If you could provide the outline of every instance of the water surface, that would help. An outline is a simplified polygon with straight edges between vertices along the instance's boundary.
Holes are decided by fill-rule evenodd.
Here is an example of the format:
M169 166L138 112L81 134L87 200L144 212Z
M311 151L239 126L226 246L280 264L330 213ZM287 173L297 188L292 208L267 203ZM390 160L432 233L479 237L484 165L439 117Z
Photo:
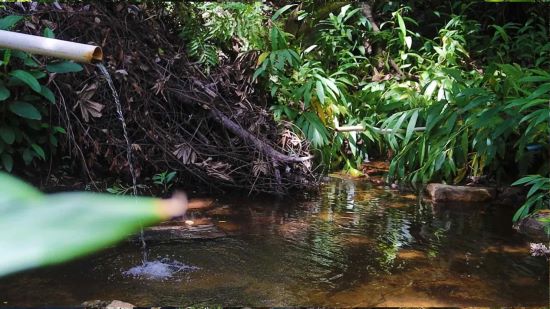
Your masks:
M0 280L0 306L76 306L87 300L122 300L140 306L160 305L169 306L201 305L296 306L542 306L548 305L548 263L542 258L529 256L529 242L511 228L512 209L500 206L431 205L413 196L374 188L367 184L346 180L336 179L323 186L320 194L307 201L265 199L261 200L237 199L223 202L231 207L212 216L213 222L233 236L212 240L197 240L151 245L149 253L150 261L177 261L186 267L161 280L151 280L123 274L142 262L139 245L127 243L80 260L58 266L24 272Z

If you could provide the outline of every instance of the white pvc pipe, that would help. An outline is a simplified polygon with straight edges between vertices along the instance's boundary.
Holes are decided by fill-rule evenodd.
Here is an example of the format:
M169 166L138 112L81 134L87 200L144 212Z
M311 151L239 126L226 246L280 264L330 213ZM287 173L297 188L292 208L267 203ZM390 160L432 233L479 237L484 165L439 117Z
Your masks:
M31 35L8 31L0 30L0 48L14 49L24 51L29 53L66 59L84 63L91 63L103 61L103 54L101 48L97 46L71 42L67 41Z
M361 132L366 130L365 126L360 125L344 126L340 126L337 118L335 116L334 121L334 125L335 131L340 132ZM393 133L394 131L393 129L383 129L376 127L372 126L372 129L380 134L389 134ZM412 129L415 132L421 132L426 130L426 127L416 127ZM395 131L396 132L405 132L405 130L401 129L399 129Z

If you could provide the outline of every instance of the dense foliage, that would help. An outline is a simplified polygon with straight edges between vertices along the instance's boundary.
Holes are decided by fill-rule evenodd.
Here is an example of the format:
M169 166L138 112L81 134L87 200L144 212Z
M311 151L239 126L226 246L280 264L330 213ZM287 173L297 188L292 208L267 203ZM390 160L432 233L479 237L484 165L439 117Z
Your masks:
M528 201L514 219L519 219L534 209L549 207L544 189L548 180L550 73L550 46L545 3L490 3L478 1L399 1L333 2L309 0L298 4L255 2L154 2L137 6L107 5L104 9L123 14L136 25L144 25L158 15L162 22L150 24L159 29L170 29L181 42L167 35L134 35L150 54L124 50L132 45L114 47L115 43L105 29L92 37L98 42L110 41L113 56L107 62L114 72L126 98L130 120L148 118L146 127L139 121L130 124L136 134L147 135L135 146L140 158L157 170L148 172L154 185L167 190L177 178L184 179L184 171L205 183L211 178L228 186L245 187L268 192L301 169L309 173L311 165L295 164L306 160L310 145L316 150L316 159L327 170L341 169L360 175L362 163L373 157L391 160L388 181L416 185L434 181L458 184L483 179L493 183L531 186ZM4 71L0 77L0 100L6 101L2 114L6 119L0 131L3 168L10 170L18 153L26 163L54 151L58 135L66 130L45 121L55 100L51 89L55 73L79 71L80 67L67 63L48 64L22 53L2 51ZM111 170L120 171L126 167L122 156L113 155L113 160L106 155L118 152L111 131L87 118L102 116L93 106L81 107L82 117L70 116L80 121L81 140L85 140L92 155L86 160L99 165L109 162ZM22 19L15 15L2 18L1 27L8 28ZM90 98L79 92L77 100L91 99L98 85L86 82ZM110 192L126 193L126 186L112 186ZM105 143L96 142L102 132L108 132ZM42 35L54 35L50 28L43 28ZM128 25L117 25L119 32L128 31ZM303 157L296 161L285 154ZM219 153L220 146L232 152ZM145 77L150 75L158 79L151 82ZM149 160L154 154L162 159ZM197 132L207 134L197 139ZM131 63L140 57L140 64Z
M482 177L501 183L509 183L526 174L539 174L543 182L548 175L548 154L550 82L550 47L547 18L541 4L495 4L455 1L452 5L438 1L422 2L392 2L374 1L350 4L309 1L298 5L291 4L280 7L269 16L267 10L251 16L251 27L230 37L261 42L258 37L264 36L267 44L246 45L260 50L254 77L271 97L274 116L278 121L289 121L322 153L321 160L331 168L342 168L355 172L369 155L391 154L390 179L414 184L435 181L458 183ZM210 29L205 32L219 41L218 48L227 50L231 38L217 35L223 23L219 18L212 18L202 25ZM231 14L232 4L211 4L194 6L201 16ZM548 201L542 202L542 192L537 203L530 201L516 215L515 220L528 214L530 206L548 207ZM340 124L359 125L362 129L344 133ZM254 4L239 4L242 12L247 5L252 11ZM255 27L262 22L269 29L267 35L263 27ZM532 191L542 190L541 185L534 185ZM204 61L211 67L214 61Z
M11 172L14 165L14 160L21 158L25 165L30 165L36 158L45 162L48 152L54 153L58 144L58 136L65 133L65 129L59 126L52 125L48 117L52 108L56 103L55 95L50 88L55 74L75 72L81 71L82 67L75 63L57 60L45 63L41 63L38 59L25 52L0 49L1 58L0 63L0 99L2 103L0 107L0 116L2 120L0 128L0 169ZM7 30L23 20L23 16L10 15L0 19L0 30ZM46 27L43 31L44 36L53 38L54 34L52 30Z

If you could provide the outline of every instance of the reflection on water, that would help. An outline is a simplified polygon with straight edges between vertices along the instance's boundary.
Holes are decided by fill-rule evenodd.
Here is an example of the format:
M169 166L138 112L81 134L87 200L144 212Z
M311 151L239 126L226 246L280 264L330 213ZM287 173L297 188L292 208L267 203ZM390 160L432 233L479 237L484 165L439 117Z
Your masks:
M220 239L178 242L153 246L150 252L151 259L177 260L198 267L192 271L175 271L167 280L148 280L124 276L123 272L140 263L140 251L135 246L127 245L109 249L95 256L67 264L18 274L0 281L0 306L78 305L86 300L98 299L107 300L118 299L138 305L242 305L265 306L302 305L343 306L517 306L545 306L548 299L548 265L543 258L530 256L528 242L510 228L513 210L487 206L467 207L463 205L433 206L411 195L401 196L396 193L371 188L367 185L346 180L335 180L324 186L319 196L305 202L294 202L286 200L233 200L229 211L220 212L212 218L215 223L234 236Z

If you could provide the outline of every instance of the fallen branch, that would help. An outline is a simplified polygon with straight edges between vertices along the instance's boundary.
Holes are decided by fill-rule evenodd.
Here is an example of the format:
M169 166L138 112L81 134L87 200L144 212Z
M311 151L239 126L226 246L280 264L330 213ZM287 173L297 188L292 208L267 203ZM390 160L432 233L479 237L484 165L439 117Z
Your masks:
M299 157L289 156L281 153L268 144L262 141L257 138L252 134L230 119L221 112L214 108L210 108L210 114L214 120L215 120L234 134L240 137L244 141L248 144L252 144L256 149L265 155L271 158L275 161L281 162L294 163L303 162L309 160L313 158L313 156Z

